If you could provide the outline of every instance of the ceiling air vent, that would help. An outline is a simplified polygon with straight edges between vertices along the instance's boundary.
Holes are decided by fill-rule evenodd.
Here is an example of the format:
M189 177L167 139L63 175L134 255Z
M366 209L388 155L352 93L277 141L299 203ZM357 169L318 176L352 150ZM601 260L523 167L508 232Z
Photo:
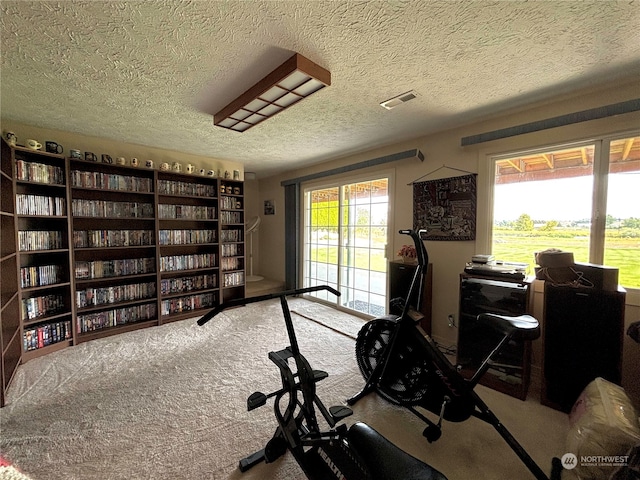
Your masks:
M409 101L416 98L418 95L417 91L412 90L392 98L380 103L380 106L388 110L390 110L396 107L401 104Z

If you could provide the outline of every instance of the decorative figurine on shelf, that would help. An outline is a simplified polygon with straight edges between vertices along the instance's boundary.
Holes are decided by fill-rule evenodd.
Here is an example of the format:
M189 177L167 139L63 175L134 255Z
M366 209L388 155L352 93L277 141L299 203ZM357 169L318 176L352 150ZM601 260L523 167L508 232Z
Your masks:
M417 263L417 252L415 247L411 245L403 245L401 249L398 251L397 255L402 257L404 263L409 264L413 264Z
M227 171L225 171L224 176L225 179L230 179L230 173L227 169Z
M15 133L10 131L6 131L4 135L7 142L10 146L16 146L17 142L17 137Z
M173 162L172 169L173 171L177 173L181 173L182 171L182 165L178 162Z

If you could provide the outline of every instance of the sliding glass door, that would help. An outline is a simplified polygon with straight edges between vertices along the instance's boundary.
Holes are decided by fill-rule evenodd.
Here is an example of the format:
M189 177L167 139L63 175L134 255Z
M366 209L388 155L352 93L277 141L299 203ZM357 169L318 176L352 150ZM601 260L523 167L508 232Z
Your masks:
M329 285L340 291L342 295L337 299L326 291L317 292L317 297L340 305L348 309L374 316L386 313L386 288L387 270L386 247L388 240L389 178L378 178L354 183L336 184L322 188L304 190L304 245L303 272L304 286Z

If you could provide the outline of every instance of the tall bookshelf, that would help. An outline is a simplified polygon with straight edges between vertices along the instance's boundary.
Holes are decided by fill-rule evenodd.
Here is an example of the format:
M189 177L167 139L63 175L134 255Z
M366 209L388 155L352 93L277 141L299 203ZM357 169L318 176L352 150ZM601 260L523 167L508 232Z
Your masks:
M154 170L136 169L69 158L69 182L71 189L73 256L72 264L76 314L76 341L81 342L108 335L150 326L158 325L155 196Z
M160 309L162 322L173 321L198 315L218 304L220 299L219 288L219 234L217 181L215 177L200 177L175 174L168 172L158 172L158 222Z
M3 139L1 143L0 174L0 316L0 407L5 405L5 392L14 375L20 360L22 348L20 330L20 304L17 272L18 268L18 257L16 240L15 189L13 174L13 152Z
M10 148L15 189L15 232L17 236L17 275L19 287L19 311L21 350L20 358L25 361L71 345L73 341L73 306L69 265L71 252L69 240L69 204L66 162L64 156L20 147Z
M245 261L244 194L244 186L242 182L225 179L220 179L220 250L221 286L222 302L240 298L244 298L246 276Z
M2 347L0 405L5 404L5 392L20 363L65 347L106 336L198 316L221 302L245 297L244 192L241 181L95 162L8 145L3 138L0 174L0 219L2 227L0 238L0 343Z

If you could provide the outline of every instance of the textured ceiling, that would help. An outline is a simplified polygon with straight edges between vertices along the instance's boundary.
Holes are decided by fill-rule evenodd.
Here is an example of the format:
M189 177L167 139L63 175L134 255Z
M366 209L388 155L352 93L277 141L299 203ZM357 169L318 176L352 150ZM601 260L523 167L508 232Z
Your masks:
M492 2L486 1L255 1L81 1L37 2L1 0L1 111L2 119L245 163L246 170L267 174L421 136L576 89L640 75L640 6L639 2L581 1ZM242 134L213 126L212 115L294 53L300 53L332 72L332 86ZM421 96L391 111L380 108L379 102L413 89Z

